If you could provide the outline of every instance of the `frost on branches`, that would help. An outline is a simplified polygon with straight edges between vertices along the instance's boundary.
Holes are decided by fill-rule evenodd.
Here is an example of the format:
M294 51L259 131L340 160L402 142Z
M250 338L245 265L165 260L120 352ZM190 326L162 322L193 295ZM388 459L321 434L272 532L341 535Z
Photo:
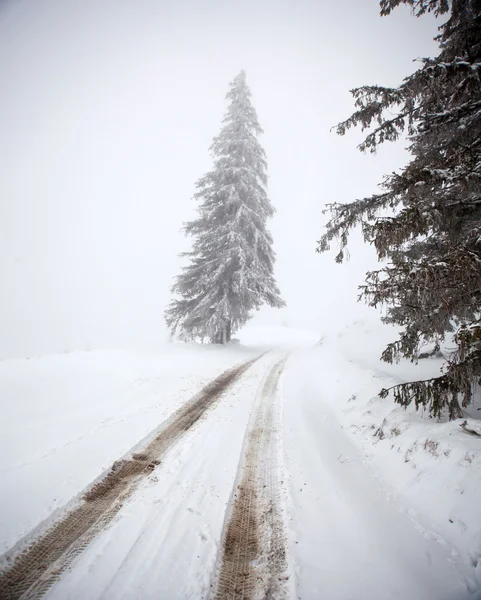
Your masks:
M272 248L272 237L266 227L267 220L274 212L266 193L267 178L265 153L257 138L262 131L250 99L251 95L243 70L233 81L226 97L230 102L220 134L214 140L210 149L214 158L214 168L198 181L196 197L200 202L197 219L185 225L184 232L194 238L192 251L184 254L190 261L177 278L172 290L176 296L166 311L166 321L172 332L187 341L197 338L215 343L227 343L238 328L245 324L253 310L265 304L275 307L284 307L273 273L275 254Z
M390 363L401 355L416 361L420 345L425 342L438 343L449 332L454 332L456 349L448 359L442 376L392 387L395 401L406 407L414 400L416 407L425 406L434 417L447 411L451 419L461 416L461 406L467 406L481 375L481 161L481 0L381 0L381 15L387 15L401 2L410 5L417 16L431 11L437 16L449 12L449 20L441 26L439 35L440 53L435 59L422 59L420 68L396 88L365 86L352 91L357 110L351 117L337 126L337 133L343 136L350 127L359 126L370 131L359 149L374 152L380 142L397 140L402 132L408 133L412 159L402 171L385 177L381 193L345 205L333 204L328 206L331 218L319 243L319 252L326 251L334 238L340 239L341 249L335 260L342 263L349 230L360 223L365 241L374 244L379 258L386 261L386 268L367 273L361 296L372 306L383 305L387 307L385 322L401 325L403 329L399 339L388 345L381 358ZM383 212L396 215L391 217L380 216ZM382 390L381 395L386 396L389 390Z

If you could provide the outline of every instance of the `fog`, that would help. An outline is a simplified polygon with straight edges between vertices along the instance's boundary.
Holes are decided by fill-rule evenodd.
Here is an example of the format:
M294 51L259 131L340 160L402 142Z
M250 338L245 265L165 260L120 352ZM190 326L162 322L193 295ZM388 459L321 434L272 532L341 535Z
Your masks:
M358 153L359 131L341 138L329 129L354 111L349 89L365 84L395 85L414 69L413 58L435 54L436 23L431 17L415 19L404 6L381 20L377 0L208 0L4 0L0 5L0 269L2 284L0 303L0 357L27 356L92 348L155 345L169 338L162 318L173 279L182 264L177 254L189 247L180 230L183 222L195 216L194 183L212 166L208 147L220 129L228 83L244 68L264 133L261 139L269 161L269 196L278 213L270 224L277 255L276 276L288 308L281 311L262 310L254 322L321 330L336 327L368 309L355 302L365 269L376 265L373 251L354 236L349 264L335 265L332 252L322 256L314 252L326 218L320 213L327 202L346 202L375 192L382 175L402 166L407 157L402 144L386 146L375 156Z

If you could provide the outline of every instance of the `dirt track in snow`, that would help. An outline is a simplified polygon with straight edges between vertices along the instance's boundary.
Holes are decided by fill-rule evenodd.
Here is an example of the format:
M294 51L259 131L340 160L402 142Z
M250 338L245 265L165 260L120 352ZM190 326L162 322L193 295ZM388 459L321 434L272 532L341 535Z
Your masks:
M41 598L71 563L105 526L109 524L127 499L132 495L140 481L148 475L160 462L165 452L181 438L221 396L259 357L227 370L205 387L187 403L176 411L164 424L156 437L139 452L132 454L130 458L114 463L109 473L90 488L84 495L79 505L68 513L59 521L48 529L18 555L11 558L7 567L0 572L0 600L35 599Z
M226 516L221 555L219 559L217 578L212 596L213 600L282 600L288 597L288 582L286 550L287 545L280 499L279 463L280 457L280 415L279 398L276 392L286 359L284 358L273 366L264 383L254 406L246 438L234 496Z

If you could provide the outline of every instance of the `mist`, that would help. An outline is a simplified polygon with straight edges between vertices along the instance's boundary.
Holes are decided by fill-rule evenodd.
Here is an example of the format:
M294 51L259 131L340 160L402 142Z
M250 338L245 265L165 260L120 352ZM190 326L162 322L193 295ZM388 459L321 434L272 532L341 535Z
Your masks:
M405 144L387 145L376 156L359 154L360 131L339 138L331 128L354 111L349 89L365 84L396 85L415 68L413 58L435 54L436 21L429 17L416 20L404 6L387 18L380 18L377 0L219 2L215 1L86 0L6 0L0 9L0 158L0 273L2 279L0 357L7 358L97 348L156 345L169 339L162 315L170 297L170 287L183 262L177 255L190 247L180 227L195 215L195 181L212 166L208 148L221 127L228 82L244 68L264 134L261 139L269 162L269 194L277 213L270 225L277 255L276 276L288 308L279 311L262 309L253 322L260 325L276 323L320 332L373 310L357 303L357 289L367 268L375 268L375 253L355 234L346 266L333 263L334 251L322 256L314 251L327 217L321 213L328 202L347 202L373 193L384 174L401 167L406 159Z

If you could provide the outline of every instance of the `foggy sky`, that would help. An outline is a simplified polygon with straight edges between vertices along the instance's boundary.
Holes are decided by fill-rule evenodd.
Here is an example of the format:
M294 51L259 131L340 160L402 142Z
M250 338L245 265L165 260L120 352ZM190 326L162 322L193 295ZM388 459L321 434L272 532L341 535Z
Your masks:
M269 159L269 196L278 213L270 224L277 254L276 276L288 308L282 312L262 311L256 322L275 322L318 330L336 327L364 311L356 302L356 289L366 268L375 268L373 251L355 239L348 266L335 265L332 254L320 256L314 251L326 218L320 214L325 203L348 201L374 193L382 175L402 166L407 157L402 144L385 146L375 157L358 153L359 131L341 138L329 129L354 111L349 89L365 84L396 85L415 68L413 58L436 54L436 21L430 17L415 19L404 6L381 20L377 0L0 0L0 273L3 288L0 299L0 357L22 356L89 348L153 344L167 340L163 316L173 278L181 264L178 253L189 246L180 231L183 222L195 216L194 184L212 165L208 149L221 124L229 82L244 68L264 135L260 138Z

